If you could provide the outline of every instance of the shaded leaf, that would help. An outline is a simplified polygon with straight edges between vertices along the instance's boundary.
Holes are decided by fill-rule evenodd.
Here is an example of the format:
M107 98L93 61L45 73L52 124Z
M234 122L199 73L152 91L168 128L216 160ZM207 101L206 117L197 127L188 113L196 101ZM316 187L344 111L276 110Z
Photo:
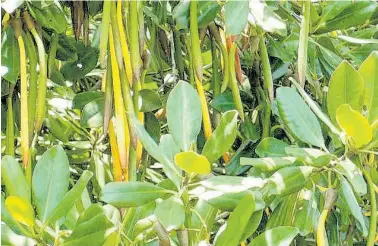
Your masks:
M170 231L174 229L178 229L184 224L185 220L185 212L184 205L180 198L176 196L171 196L171 197L167 199L162 202L157 204L154 212L156 216L160 222L164 227L166 230Z

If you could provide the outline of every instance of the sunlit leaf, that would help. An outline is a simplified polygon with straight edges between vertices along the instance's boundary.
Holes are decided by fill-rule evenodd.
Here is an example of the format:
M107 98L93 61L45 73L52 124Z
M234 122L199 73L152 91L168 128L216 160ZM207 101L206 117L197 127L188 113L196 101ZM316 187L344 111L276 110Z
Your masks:
M188 173L203 174L207 174L211 172L211 165L207 158L204 156L191 151L187 152L182 152L175 155L175 163L182 169L186 172Z
M29 227L32 227L34 223L34 211L29 201L21 197L14 196L10 196L5 200L5 204L6 208L15 220Z

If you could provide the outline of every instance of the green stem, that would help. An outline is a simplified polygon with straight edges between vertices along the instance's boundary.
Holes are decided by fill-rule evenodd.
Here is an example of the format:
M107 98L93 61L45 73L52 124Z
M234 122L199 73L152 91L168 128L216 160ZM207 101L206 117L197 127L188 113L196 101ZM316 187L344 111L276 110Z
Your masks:
M50 51L48 55L48 77L51 78L51 76L52 72L55 67L55 61L57 49L59 37L59 35L53 32L52 37L50 44Z
M266 46L264 37L262 36L259 43L260 49L261 60L263 69L264 81L264 89L265 89L271 103L273 102L274 96L273 85L273 81L271 72L271 68L269 60L269 58Z
M99 48L100 52L99 56L100 62L100 66L101 68L105 68L107 63L106 59L106 55L108 46L108 36L110 20L110 16L112 1L104 1L102 18L101 29L101 35Z
M31 142L32 138L33 132L36 107L35 108L37 96L37 87L38 73L36 69L37 67L37 51L35 46L31 35L30 32L26 32L25 39L25 44L29 61L29 86L28 103L29 107L28 111L29 123L29 139Z
M140 56L139 35L138 13L138 1L130 1L129 4L130 4L129 15L129 21L130 21L129 25L130 37L129 35L130 45L130 53L133 72L136 79L138 81L140 80L142 65L141 57Z
M192 59L195 73L201 84L202 82L203 76L201 55L200 42L198 31L197 14L198 5L198 1L194 0L190 2L190 29L191 37Z
M377 226L377 208L376 197L374 188L374 184L371 178L369 173L362 166L362 171L367 182L369 189L370 198L371 206L371 211L369 228L369 232L367 240L367 246L372 246L374 245L375 237Z
M15 85L11 84L8 85L10 85L9 94L7 98L7 110L6 137L7 141L6 148L6 155L9 155L14 156L15 152L14 151L14 127L13 108L13 103L12 101L13 93Z
M212 36L211 42L212 62L212 72L213 92L213 97L216 98L220 93L220 78L218 68L219 70L219 58L217 50L216 43L213 37ZM213 119L214 125L216 128L219 124L220 120L220 116L221 116L219 112L214 111L213 114Z
M235 59L236 49L237 47L235 43L232 43L232 44L229 55L229 65L230 75L230 79L231 85L230 83L232 93L236 108L239 113L241 119L244 121L244 117L243 106L240 95L238 87L238 83L236 78L235 67Z
M308 40L310 21L310 15L311 1L304 1L303 6L303 15L301 25L299 40L298 55L298 63L297 61L298 69L298 75L300 84L302 88L304 88L305 82L305 78L307 67L307 58L308 44Z
M175 50L174 54L176 65L178 69L179 78L183 80L184 78L184 61L182 55L182 45L180 39L180 31L175 28L177 27L173 26L172 27L173 32L174 46Z

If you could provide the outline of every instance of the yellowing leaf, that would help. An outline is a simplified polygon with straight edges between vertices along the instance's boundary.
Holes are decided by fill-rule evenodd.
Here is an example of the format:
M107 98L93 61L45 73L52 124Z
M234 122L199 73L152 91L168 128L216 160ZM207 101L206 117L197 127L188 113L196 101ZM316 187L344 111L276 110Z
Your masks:
M357 111L353 110L349 104L342 104L337 108L336 115L336 119L339 125L350 139L349 142L350 145L356 148L359 148L364 145L368 143L372 140L372 129L368 121L362 114Z
M8 196L5 202L5 206L6 208L15 220L30 227L32 227L34 222L34 211L29 201L24 198L16 196Z
M181 152L175 155L175 163L182 169L186 172L188 173L203 174L207 174L211 172L211 165L207 158L204 156L191 151L187 152Z

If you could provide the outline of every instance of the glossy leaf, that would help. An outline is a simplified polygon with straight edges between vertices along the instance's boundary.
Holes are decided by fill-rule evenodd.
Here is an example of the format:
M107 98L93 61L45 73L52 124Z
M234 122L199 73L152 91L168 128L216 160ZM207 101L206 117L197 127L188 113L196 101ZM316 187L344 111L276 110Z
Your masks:
M365 145L371 141L373 132L371 127L367 119L361 114L357 111L352 109L349 104L343 104L338 107L336 113L336 119L339 125L343 130L347 136L349 145L355 148L359 148Z
M378 51L374 51L361 65L358 71L363 79L365 87L364 94L364 104L367 108L367 117L370 123L374 123L374 120L378 119L378 76L376 72L378 69Z
M190 174L194 173L195 174L209 174L211 171L211 165L207 158L204 156L191 151L187 152L181 152L175 155L174 159L177 166L184 170L186 172Z
M331 119L336 123L336 111L340 104L349 104L355 111L361 112L363 104L364 82L358 72L354 69L352 65L345 61L343 61L336 69L333 73L329 83L329 88L327 98L327 102L328 112Z
M361 196L366 194L367 192L367 185L365 181L361 171L356 164L353 163L350 159L346 158L346 159L340 161L336 164L335 169L340 173L346 177L347 179L351 184L354 190L357 194Z
M62 147L60 146L55 146L44 153L39 160L34 169L32 181L33 199L37 209L38 218L42 221L45 222L62 200L68 189L70 173L68 159Z
M27 227L32 227L34 223L34 211L32 206L29 201L24 198L16 196L10 196L6 198L5 203L6 208L14 219L20 223L29 226Z
M1 227L1 245L8 245L27 246L33 246L37 245L37 242L34 240L25 236L19 235L21 234L16 234L8 225L2 224Z
M235 103L233 99L232 93L231 93L228 91L225 92L217 96L211 101L210 106L214 109L220 112L225 112L227 111L236 109Z
M289 145L281 140L271 137L267 137L262 140L258 145L255 150L256 154L261 158L266 157L283 157L287 155L285 151L285 147L289 146Z
M12 157L7 155L2 158L1 163L1 169L2 181L5 186L7 195L20 197L30 201L31 193L30 187L28 184L20 164Z
M253 195L248 194L243 198L232 213L227 221L226 227L217 238L213 244L221 246L238 245L239 244L244 231L254 211L255 205L255 201Z
M240 241L243 242L255 232L260 224L263 216L263 211L265 210L257 210L259 211L255 211L250 218L248 223L245 229L242 237Z
M102 190L101 199L105 202L117 207L135 207L140 206L152 201L167 194L171 192L158 186L155 186L149 183L145 183L137 181L131 181L126 183L120 182L111 182L106 184Z
M47 7L37 7L36 5L32 4L29 5L29 10L31 14L36 20L39 24L45 27L52 29L58 33L60 33L64 32L67 26L67 22L64 11L59 3L54 1L55 2L51 4Z
M202 115L200 100L198 95L194 88L188 83L183 81L180 81L171 92L169 95L167 103L167 120L170 132L173 138L183 151L189 151L191 144L195 142L199 133L201 129Z
M160 222L164 227L166 230L170 231L174 229L178 229L184 224L185 220L185 212L184 205L180 198L176 196L171 196L171 197L167 199L162 202L157 204L154 212L156 216Z
M223 192L228 193L235 193L244 191L253 188L262 188L266 181L260 178L247 177L227 176L216 176L207 179L200 182L200 184L206 188Z
M89 181L92 178L93 174L92 172L85 170L81 175L79 179L73 188L65 195L60 203L55 209L51 215L47 220L46 224L53 223L62 217L64 217L75 204L77 201L81 199L81 196Z
M276 246L289 246L298 233L298 229L294 227L286 226L280 226L266 231L251 241L252 242L247 245L250 246L273 245Z
M20 67L19 50L17 40L15 36L12 28L9 27L2 30L1 47L1 76L11 83L15 84L19 75L20 71Z
M78 42L76 46L77 53L78 59L74 61L70 61L65 63L61 68L61 72L63 75L67 80L78 79L83 78L86 74L90 72L96 67L98 59L99 53L99 51L95 48L91 48L93 47L85 46L82 42Z
M167 176L178 186L181 184L181 176L180 171L171 159L165 154L161 151L159 147L156 143L148 134L145 129L140 123L138 119L134 115L131 120L135 133L138 137L141 142L142 142L143 146L149 154L163 165L163 169Z
M220 123L211 136L206 142L204 146L202 151L202 155L206 156L209 161L212 162L216 161L220 157L231 148L236 138L237 130L237 120L238 114L236 110L232 110L234 111L229 111L224 114L223 115Z
M280 116L283 121L288 127L293 134L300 140L306 143L316 146L320 147L325 148L324 144L324 140L320 126L320 125L316 117L309 107L295 89L286 87L281 87L277 89L277 99L279 112Z
M229 35L237 35L241 33L246 26L247 25L249 9L249 2L247 1L240 1L230 0L232 1L227 1L225 5L224 4L225 13L225 17L226 33Z
M85 106L86 105L92 101L94 101L98 99L100 99L104 100L104 94L103 92L95 91L88 91L84 92L76 94L72 101L72 108L75 109L83 110L83 109Z
M347 181L343 176L339 175L339 180L341 184L341 195L342 199L346 202L351 213L355 218L357 221L359 226L358 226L364 237L366 237L368 233L368 230L365 224L365 221L360 207L359 206L356 198L351 187Z
M80 122L81 126L85 128L95 128L100 127L102 126L104 121L103 117L104 113L104 99L102 98L98 98L100 99L94 100L85 105L82 112Z
M143 112L149 112L153 111L162 107L162 103L160 97L158 93L154 91L146 89L144 89L140 91L139 90L139 94L140 100L138 100L139 105L138 106L140 111Z
M294 157L275 157L255 158L244 158L242 157L240 161L240 165L249 165L257 168L263 171L275 171L279 169L284 167L291 166L296 162L296 158Z
M295 157L299 160L307 164L312 166L319 167L325 166L330 164L331 160L334 158L332 155L320 150L311 148L285 147L285 152L289 155Z
M248 17L248 21L251 23L260 27L266 32L276 33L280 35L286 35L287 31L285 22L281 19L281 17L274 12L270 7L269 5L264 2L256 1L251 1L250 3L249 1L249 6L251 13Z
M81 214L77 221L76 225L72 233L65 241L62 245L66 246L85 245L101 245L105 241L107 236L106 233L108 229L114 226L112 222L106 217L104 209L98 204L93 204Z
M287 167L277 170L272 176L268 178L268 187L270 195L286 195L291 194L298 191L304 187L308 180L314 168L307 166L298 166L294 167Z

